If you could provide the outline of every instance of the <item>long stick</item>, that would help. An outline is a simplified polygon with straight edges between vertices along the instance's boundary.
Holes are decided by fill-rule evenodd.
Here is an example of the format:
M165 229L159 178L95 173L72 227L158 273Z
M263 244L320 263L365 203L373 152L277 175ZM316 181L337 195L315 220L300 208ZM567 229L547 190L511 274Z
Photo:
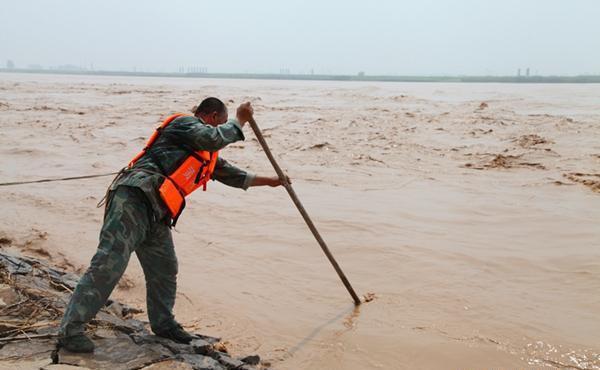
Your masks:
M319 244L345 286L357 306L361 304L361 302L348 280L328 248L325 242L319 233L293 189L271 152L256 122L253 118L250 118L249 122L260 144L275 170L280 180L302 216L307 225Z

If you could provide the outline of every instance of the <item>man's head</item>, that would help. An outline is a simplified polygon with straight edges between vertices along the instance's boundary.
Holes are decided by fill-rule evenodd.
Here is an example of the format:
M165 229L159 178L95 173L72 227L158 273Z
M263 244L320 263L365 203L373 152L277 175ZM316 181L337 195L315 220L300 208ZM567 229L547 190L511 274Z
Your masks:
M203 122L212 126L217 126L226 122L228 118L228 113L227 108L224 103L220 100L214 97L211 97L204 99L196 109L195 114L196 117L200 118Z

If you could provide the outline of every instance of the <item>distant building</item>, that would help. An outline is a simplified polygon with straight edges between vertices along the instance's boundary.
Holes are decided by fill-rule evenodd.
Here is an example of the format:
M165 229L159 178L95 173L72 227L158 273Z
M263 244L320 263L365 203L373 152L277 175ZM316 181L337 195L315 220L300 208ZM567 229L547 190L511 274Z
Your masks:
M526 70L526 76L529 77L530 75L530 70L529 66Z
M80 66L69 64L63 64L65 65L60 65L56 67L57 70L68 71L79 71L83 70Z
M11 60L7 60L6 64L6 68L9 69L14 69L15 67L15 65L13 61Z
M193 66L187 68L187 73L207 73L207 67Z

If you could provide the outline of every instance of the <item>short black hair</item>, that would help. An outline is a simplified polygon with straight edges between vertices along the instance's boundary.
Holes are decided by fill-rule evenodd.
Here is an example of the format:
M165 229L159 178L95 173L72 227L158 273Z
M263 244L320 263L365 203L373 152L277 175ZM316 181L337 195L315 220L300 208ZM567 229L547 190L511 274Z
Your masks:
M226 107L224 103L220 99L213 97L208 97L201 102L196 109L195 115L202 114L210 114L214 112L221 114L226 111Z

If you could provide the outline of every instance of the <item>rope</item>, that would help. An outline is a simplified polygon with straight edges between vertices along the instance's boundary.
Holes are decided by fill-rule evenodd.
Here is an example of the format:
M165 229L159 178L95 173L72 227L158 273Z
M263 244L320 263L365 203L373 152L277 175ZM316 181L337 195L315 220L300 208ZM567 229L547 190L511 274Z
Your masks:
M104 177L115 175L120 172L113 172L111 173L101 174L81 176L71 177L58 178L50 179L43 179L30 181L8 182L4 183L0 183L0 186L8 186L28 184L37 183L51 182L64 181L76 180L93 178Z

